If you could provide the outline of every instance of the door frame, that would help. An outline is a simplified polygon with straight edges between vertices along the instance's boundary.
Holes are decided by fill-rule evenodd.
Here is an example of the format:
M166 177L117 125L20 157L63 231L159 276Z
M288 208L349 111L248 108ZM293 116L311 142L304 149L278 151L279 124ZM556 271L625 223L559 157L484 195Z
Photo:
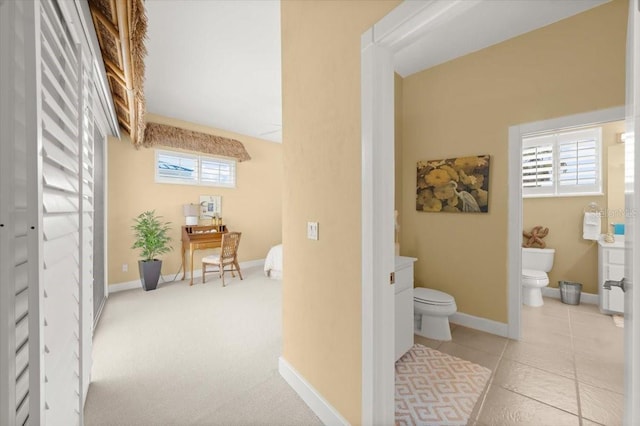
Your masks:
M522 250L521 251L523 218L521 159L522 155L522 139L524 135L573 127L595 125L615 121L623 121L625 117L625 106L611 108L593 111L511 126L508 135L509 139L508 144L508 332L507 336L512 339L519 340L521 335L521 311L522 305L521 290Z
M394 357L395 321L394 290L389 278L394 268L394 215L394 54L412 44L433 28L450 22L477 3L464 0L456 0L444 2L403 2L365 32L361 38L361 106L362 180L361 197L362 265L362 327L362 377L361 424L393 424L395 420L394 399Z
M362 244L362 326L362 377L361 424L390 424L394 422L394 321L393 288L389 284L389 275L393 270L393 218L394 190L393 145L394 137L393 102L394 54L416 41L431 29L454 20L475 3L462 0L446 2L403 2L365 32L361 39L361 90L362 196L361 200ZM516 132L525 133L531 131L523 124L524 128L510 130L508 151L509 171L509 208L508 245L509 252L508 285L509 290L508 337L518 338L520 327L520 278L521 264L520 237L522 222L522 206L520 182L520 138ZM626 355L636 355L625 393L625 414L628 425L640 417L640 411L633 405L640 392L640 339L635 339L632 346L627 347ZM629 10L634 12L635 20L629 15L635 29L635 44L639 44L638 24L640 9L640 0L631 0ZM632 69L636 82L640 81L640 67L637 55ZM635 151L635 176L640 176L640 150ZM636 312L640 312L640 294L633 297L633 305ZM639 108L634 111L636 119L635 129L637 135L640 121ZM640 238L640 218L636 218L635 236ZM636 314L633 319L636 330L640 330L640 318ZM634 91L636 102L640 99L637 82ZM511 169L514 158L518 160L517 172ZM635 277L639 276L640 266L636 259ZM639 179L635 180L636 193L640 188Z

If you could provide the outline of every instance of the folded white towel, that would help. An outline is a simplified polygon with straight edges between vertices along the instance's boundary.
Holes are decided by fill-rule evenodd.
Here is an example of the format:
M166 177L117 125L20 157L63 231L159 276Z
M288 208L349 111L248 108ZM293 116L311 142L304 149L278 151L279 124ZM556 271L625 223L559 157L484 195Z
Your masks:
M598 240L601 232L601 220L599 212L584 212L583 231L583 239L594 240Z
M596 212L585 212L584 217L584 223L590 225L597 225L601 223L600 213Z

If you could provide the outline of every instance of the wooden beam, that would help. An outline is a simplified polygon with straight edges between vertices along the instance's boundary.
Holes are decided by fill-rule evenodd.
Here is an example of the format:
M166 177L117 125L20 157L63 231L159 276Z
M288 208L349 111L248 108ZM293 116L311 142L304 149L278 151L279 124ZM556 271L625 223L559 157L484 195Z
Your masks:
M104 26L115 38L119 38L119 32L115 25L111 21L111 20L104 15L97 7L92 4L94 3L89 2L90 9L94 17L101 22Z
M108 58L104 57L106 58L103 58L105 65L114 76L115 77L125 85L125 76L122 70L122 69L119 68L117 64L116 64Z
M120 43L122 54L122 61L123 69L126 85L126 89L130 126L129 132L131 137L132 143L136 146L139 142L138 138L142 135L137 135L137 126L135 125L137 117L133 84L133 75L130 45L130 38L129 5L127 0L117 0L116 5L118 21L118 26Z

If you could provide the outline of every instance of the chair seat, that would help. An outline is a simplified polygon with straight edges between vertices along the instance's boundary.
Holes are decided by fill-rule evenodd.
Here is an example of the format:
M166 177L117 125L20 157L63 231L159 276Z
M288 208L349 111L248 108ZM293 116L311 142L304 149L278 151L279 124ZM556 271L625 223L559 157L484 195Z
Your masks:
M204 283L208 265L215 267L222 281L222 285L225 286L225 282L224 275L226 271L231 272L232 276L235 277L234 272L237 272L241 280L243 279L239 264L237 258L237 252L241 234L240 232L228 232L223 235L221 243L220 252L209 255L202 258L202 282Z
M218 254L212 254L214 255L209 255L205 257L202 258L202 262L205 263L219 263L220 261L220 255Z

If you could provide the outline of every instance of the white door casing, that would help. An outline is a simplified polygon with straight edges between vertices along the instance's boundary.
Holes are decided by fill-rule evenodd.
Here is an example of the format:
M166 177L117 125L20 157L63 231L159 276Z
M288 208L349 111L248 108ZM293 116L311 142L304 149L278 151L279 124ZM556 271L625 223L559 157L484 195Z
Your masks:
M634 136L625 142L625 209L626 213L625 226L625 306L625 403L624 424L630 426L640 424L640 338L638 334L640 330L640 292L635 286L640 280L640 255L637 245L640 240L640 203L638 199L640 192L640 151L637 147L640 133L640 55L637 51L640 47L640 0L630 0L627 32L626 69L626 133Z

